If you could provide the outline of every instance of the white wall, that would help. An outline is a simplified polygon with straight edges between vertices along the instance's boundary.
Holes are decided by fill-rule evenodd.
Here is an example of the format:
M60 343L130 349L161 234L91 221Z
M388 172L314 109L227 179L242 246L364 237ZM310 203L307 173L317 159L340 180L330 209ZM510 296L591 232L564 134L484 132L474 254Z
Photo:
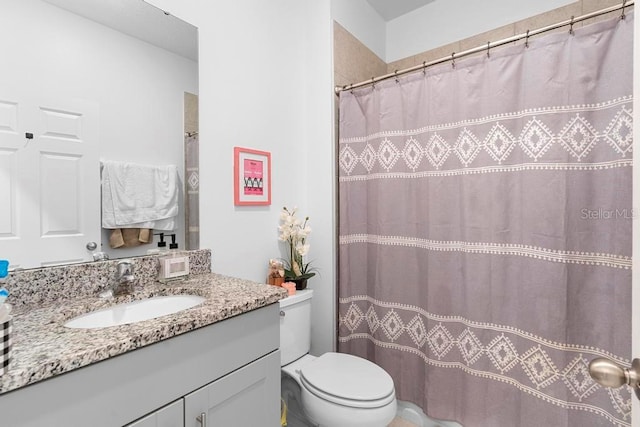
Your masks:
M532 1L492 0L488 1L466 0L436 0L414 11L387 22L372 8L366 0L331 0L332 18L336 21L382 59L388 63L420 53L553 9L569 4L576 0L542 0Z
M436 0L412 12L389 21L386 26L386 59L388 63L438 47L536 15L574 2L576 0L547 0L525 1L501 0L480 1L476 0ZM360 39L366 46L366 40Z
M0 87L0 94L14 91L40 99L81 99L95 102L99 105L100 125L100 158L152 164L176 164L182 176L184 167L183 140L183 102L184 92L198 93L197 63L151 45L38 0L21 0L3 3L0 18L0 50L3 56ZM112 257L131 256L132 250L111 250ZM146 245L138 248L137 253L145 253L150 246ZM16 87L17 82L29 81L24 87ZM184 216L177 222L183 230ZM108 241L104 241L104 249L108 249Z
M298 206L301 214L311 216L310 258L320 270L321 276L310 279L309 286L314 289L313 312L312 351L317 354L335 348L335 234L333 184L332 97L331 21L329 0L304 1L294 0L263 1L259 0L236 0L228 2L149 0L155 5L199 27L201 197L200 201L201 247L212 249L214 272L265 282L268 259L283 256L284 247L278 240L279 212L283 206ZM272 152L272 205L265 207L235 207L233 203L233 146L247 147Z
M372 51L381 59L386 61L388 55L387 48L387 34L386 23L382 17L370 5L366 0L331 0L331 10L332 18L346 29Z

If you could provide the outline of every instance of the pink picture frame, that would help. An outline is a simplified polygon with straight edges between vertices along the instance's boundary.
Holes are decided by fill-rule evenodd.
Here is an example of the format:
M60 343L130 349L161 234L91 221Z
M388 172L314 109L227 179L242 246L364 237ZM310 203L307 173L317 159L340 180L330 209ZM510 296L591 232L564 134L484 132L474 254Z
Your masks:
M271 205L271 155L269 152L239 147L234 147L234 205L239 206L248 206Z

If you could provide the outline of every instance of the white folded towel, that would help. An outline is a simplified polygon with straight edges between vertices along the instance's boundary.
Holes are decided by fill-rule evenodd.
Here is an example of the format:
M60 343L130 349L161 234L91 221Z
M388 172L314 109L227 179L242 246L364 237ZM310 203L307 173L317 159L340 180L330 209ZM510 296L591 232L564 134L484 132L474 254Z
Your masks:
M148 228L158 230L174 230L176 217L178 213L178 186L177 169L175 165L161 166L153 166L122 162L104 161L103 165L102 178L102 226L109 229L120 228Z

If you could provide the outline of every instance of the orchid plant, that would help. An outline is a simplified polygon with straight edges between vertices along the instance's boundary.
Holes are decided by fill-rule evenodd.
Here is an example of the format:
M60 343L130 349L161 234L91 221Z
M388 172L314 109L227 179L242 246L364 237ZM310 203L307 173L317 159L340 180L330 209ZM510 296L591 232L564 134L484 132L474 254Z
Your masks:
M311 278L315 275L314 268L310 267L310 262L305 263L304 258L308 253L310 246L307 242L307 238L312 230L309 224L309 216L302 221L296 217L297 207L290 211L287 207L284 207L280 215L281 224L279 228L280 233L279 238L280 241L287 242L288 246L289 258L285 267L285 280L299 280Z

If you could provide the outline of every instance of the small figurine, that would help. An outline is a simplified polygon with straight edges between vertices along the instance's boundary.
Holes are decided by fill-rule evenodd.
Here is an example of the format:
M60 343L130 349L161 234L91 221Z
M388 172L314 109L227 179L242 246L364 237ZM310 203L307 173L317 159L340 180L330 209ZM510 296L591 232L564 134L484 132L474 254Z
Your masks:
M269 259L269 271L267 281L268 284L276 286L281 286L284 281L284 267L282 262L275 259Z

